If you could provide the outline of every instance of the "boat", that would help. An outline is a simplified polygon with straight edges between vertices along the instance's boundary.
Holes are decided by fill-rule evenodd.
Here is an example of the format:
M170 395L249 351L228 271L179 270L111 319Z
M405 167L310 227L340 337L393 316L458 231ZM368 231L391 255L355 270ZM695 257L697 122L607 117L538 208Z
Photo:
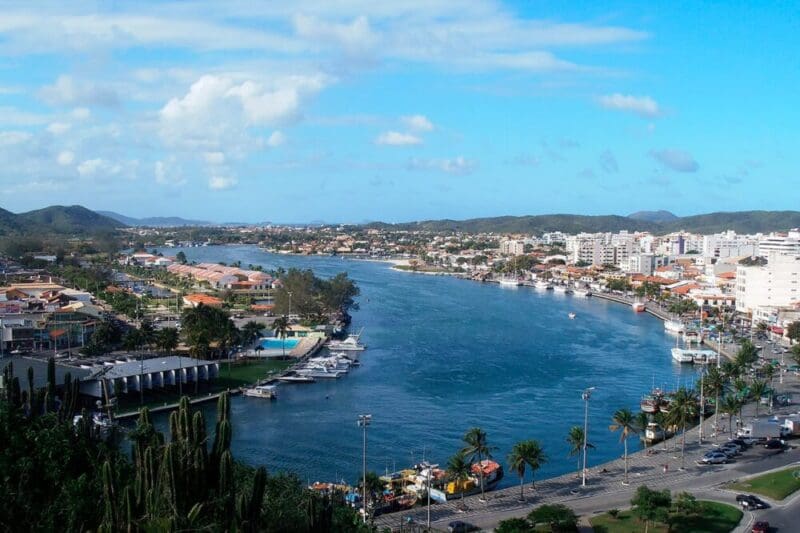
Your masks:
M296 371L298 375L307 376L318 379L337 379L346 374L346 371L332 369L324 365L316 364L309 364L300 368Z
M573 291L574 296L585 297L589 297L593 294L587 289L583 288L577 288L573 289Z
M654 389L650 394L643 396L640 402L640 410L646 413L651 414L658 413L663 400L664 394L658 389Z
M664 325L665 331L676 333L683 333L686 329L685 325L682 321L678 320L665 320Z
M636 312L641 312L645 311L646 308L645 303L638 300L637 300L631 303L631 305L632 309Z
M553 286L553 290L558 293L565 293L569 290L568 289L565 285L558 284L554 284Z
M288 383L296 383L300 384L313 383L317 380L313 377L305 375L299 375L292 373L277 378L279 382Z
M663 428L658 424L654 422L649 422L646 427L644 433L643 439L648 443L654 443L659 442L673 435L668 431Z
M535 282L534 286L536 289L545 290L551 290L554 288L551 284L544 280L539 280Z
M569 312L568 315L569 319L574 320L576 318L576 314L573 312Z
M488 459L471 465L471 475L465 480L460 482L452 481L437 486L431 482L430 495L431 500L442 503L453 499L480 493L481 491L481 473L483 478L483 491L492 491L502 479L504 474L502 465L494 461Z
M261 398L270 399L277 399L277 387L274 385L259 385L254 387L244 389L243 394L244 396Z
M515 287L520 285L521 284L518 278L505 278L505 277L499 279L499 284L502 286L511 286Z
M366 349L366 345L361 344L359 341L361 335L361 331L359 334L353 334L349 335L343 340L332 340L328 341L327 346L331 351L362 351Z
M691 350L680 348L672 348L671 352L673 360L682 364L689 364L693 363L694 359L693 354L692 355L693 350Z

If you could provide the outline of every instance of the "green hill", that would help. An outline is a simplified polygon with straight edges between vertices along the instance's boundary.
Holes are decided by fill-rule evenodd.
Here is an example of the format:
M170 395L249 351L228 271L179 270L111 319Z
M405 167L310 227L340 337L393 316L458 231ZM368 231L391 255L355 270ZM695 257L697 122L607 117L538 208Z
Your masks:
M113 230L126 226L120 222L94 212L81 206L51 206L46 208L18 214L14 214L8 211L0 209L0 232L7 235L14 234L52 234L75 235L91 234Z
M800 227L800 211L742 211L740 212L721 212L683 217L663 224L665 232L683 230L706 234L717 233L732 229L738 233L766 233L774 231L783 231L794 228Z

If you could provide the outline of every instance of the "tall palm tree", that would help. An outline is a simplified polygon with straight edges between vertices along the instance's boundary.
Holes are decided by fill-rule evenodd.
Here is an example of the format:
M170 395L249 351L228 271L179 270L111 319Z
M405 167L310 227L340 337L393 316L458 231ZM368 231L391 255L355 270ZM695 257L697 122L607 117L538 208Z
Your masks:
M465 455L469 457L472 463L477 459L481 492L481 499L484 499L484 479L482 463L483 458L491 459L492 448L488 445L486 432L478 427L473 427L465 433L462 439L466 445L462 450Z
M688 425L696 420L699 415L698 398L695 392L691 390L681 387L675 394L670 404L670 410L667 418L672 425L682 428L681 455L681 468L685 468L685 445L686 429Z
M514 470L518 475L520 479L520 502L524 501L524 478L527 466L529 467L533 475L547 460L541 445L539 441L534 439L517 442L513 448L507 459L509 463L510 469ZM532 490L535 490L535 480L532 478Z
M263 326L257 322L253 321L248 321L241 329L244 342L248 345L260 336Z
M733 436L733 430L732 417L740 410L740 400L733 394L726 394L721 400L719 408L723 413L728 415L729 419L729 429L731 437Z
M634 415L634 423L636 427L636 431L639 435L644 436L648 425L650 421L650 414L640 411ZM646 449L647 447L647 439L642 438Z
M624 483L628 485L628 453L627 440L629 436L637 433L638 427L634 416L630 409L624 408L616 411L612 418L613 423L609 426L609 430L613 432L620 431L620 439L623 443L624 447Z
M750 386L750 395L752 399L756 401L755 410L755 417L757 418L759 414L759 408L761 401L762 396L767 392L768 386L767 381L759 380L754 380Z
M288 318L284 315L275 319L272 326L274 331L275 336L282 340L283 359L286 356L285 351L285 339L289 331L290 331Z
M449 480L455 482L460 489L461 497L461 503L463 508L464 494L463 483L470 478L471 472L471 466L467 457L463 451L459 451L448 460L446 471Z
M569 456L578 456L577 470L579 474L581 470L581 454L584 444L585 435L583 427L579 426L574 426L570 428L566 441L570 445ZM595 448L593 444L586 442L586 447L593 449Z
M713 395L715 399L714 402L714 428L718 426L719 403L720 397L723 393L726 380L720 369L714 366L710 366L708 369L703 382L703 387ZM716 429L715 430L715 437L716 435Z

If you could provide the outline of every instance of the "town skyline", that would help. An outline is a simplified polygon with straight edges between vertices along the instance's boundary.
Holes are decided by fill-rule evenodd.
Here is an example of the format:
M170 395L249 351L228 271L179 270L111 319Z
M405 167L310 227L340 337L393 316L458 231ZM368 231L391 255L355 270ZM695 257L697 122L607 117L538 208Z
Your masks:
M0 71L0 189L15 213L54 204L78 204L138 217L163 215L215 221L403 221L553 213L605 214L664 209L680 214L751 209L790 209L799 199L791 189L775 195L800 171L800 157L790 149L798 140L794 89L800 81L785 50L794 36L785 5L654 5L623 2L593 5L481 1L378 4L354 1L335 6L309 0L288 7L227 3L225 8L200 0L149 5L80 5L9 3L0 31L5 68Z

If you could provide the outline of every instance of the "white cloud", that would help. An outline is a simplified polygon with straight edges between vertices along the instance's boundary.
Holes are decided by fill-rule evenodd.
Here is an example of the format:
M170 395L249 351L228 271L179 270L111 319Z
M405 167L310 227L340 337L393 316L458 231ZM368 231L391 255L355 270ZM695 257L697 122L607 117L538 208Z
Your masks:
M409 170L436 170L454 175L466 175L471 173L476 169L478 165L477 161L468 159L461 156L447 159L430 159L412 158L409 162L408 166Z
M660 116L661 112L659 105L655 100L648 96L640 96L624 95L619 93L615 93L610 95L600 96L599 102L602 107L612 110L633 113L642 117L651 118Z
M85 160L77 166L77 170L80 176L84 178L89 178L98 177L105 178L115 176L121 173L123 169L121 165L110 162L100 158Z
M237 185L238 181L235 177L227 175L216 175L212 174L209 179L208 185L210 189L215 190L226 190L232 188Z
M74 162L75 156L73 152L68 150L64 150L59 153L57 157L57 163L61 166L69 166Z
M68 75L60 75L53 84L44 87L39 91L39 95L42 100L51 105L83 105L113 107L120 104L119 97L114 89L86 80L80 80Z
M415 115L405 116L401 117L401 121L410 129L417 131L432 131L434 127L433 123L424 115L417 114Z
M699 165L692 155L686 151L674 149L665 149L661 150L653 150L648 154L665 167L678 172L691 173L695 172L699 169Z
M293 17L293 25L297 35L311 42L323 44L334 44L339 46L348 54L359 54L371 51L378 40L376 34L372 31L368 18L364 16L358 16L350 23L329 22L322 19L304 14L298 14Z
M67 132L71 129L71 124L67 123L59 122L54 122L50 124L46 128L49 133L56 135L60 135Z
M286 141L286 136L280 131L274 131L267 140L267 145L274 148L283 145Z
M166 161L161 160L154 162L154 174L156 183L160 185L171 186L180 186L185 185L186 181L179 166L176 163L175 159L172 158Z
M418 145L422 143L422 139L421 138L411 134L394 131L389 131L381 134L375 139L375 143L380 145L397 146L403 146Z
M0 146L5 146L18 145L24 143L28 141L33 137L30 133L26 132L18 131L0 131Z
M91 111L87 108L83 107L79 107L74 109L73 109L71 113L73 117L79 120L84 120L88 119L91 115Z
M224 164L226 159L224 153L220 152L208 152L203 155L205 160L208 164L219 165Z

